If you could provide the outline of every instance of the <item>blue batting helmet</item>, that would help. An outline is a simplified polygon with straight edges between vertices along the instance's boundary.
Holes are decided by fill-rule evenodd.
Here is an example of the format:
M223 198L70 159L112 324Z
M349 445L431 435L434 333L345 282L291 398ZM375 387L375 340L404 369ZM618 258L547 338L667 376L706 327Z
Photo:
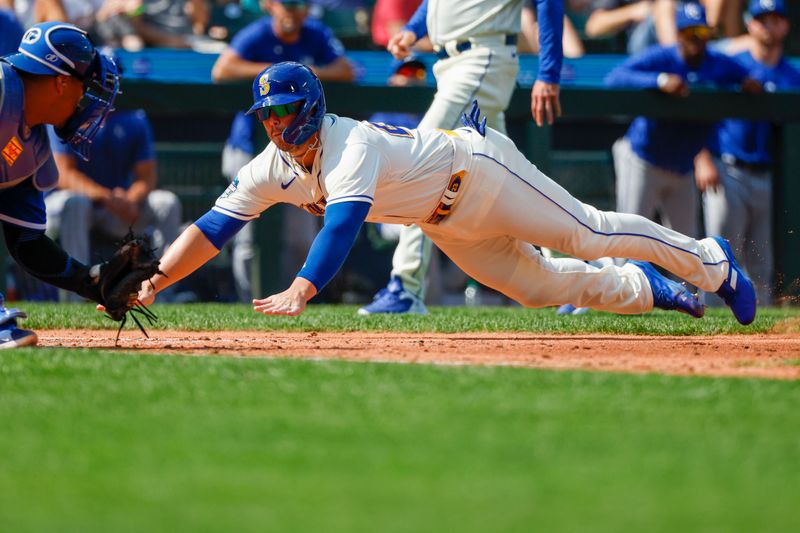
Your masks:
M285 130L282 135L284 141L293 145L301 145L320 129L326 110L324 94L320 81L310 68L297 62L280 62L265 68L253 81L253 93L254 103L246 114L252 114L262 108L302 101L302 105L298 111L295 119Z
M113 103L119 91L119 73L116 63L110 58L98 52L85 31L71 24L60 22L47 22L34 25L23 34L17 53L4 56L2 60L12 65L16 70L36 75L48 76L67 75L80 80L86 88L86 94L76 110L64 126L55 131L82 158L87 160L91 142L108 114L113 108Z

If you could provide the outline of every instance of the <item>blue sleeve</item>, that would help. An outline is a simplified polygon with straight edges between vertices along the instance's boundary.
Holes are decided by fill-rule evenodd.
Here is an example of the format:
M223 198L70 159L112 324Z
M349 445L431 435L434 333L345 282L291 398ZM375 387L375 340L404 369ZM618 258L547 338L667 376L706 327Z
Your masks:
M243 228L247 221L234 218L211 209L194 223L207 239L219 250L240 230Z
M795 90L800 89L800 71L799 71L790 65L789 64L787 69L785 69L786 80L781 89L786 90Z
M726 55L714 53L721 66L719 79L715 80L715 82L722 85L739 84L749 77L750 77L750 70L746 67L734 59Z
M331 29L323 26L320 30L320 43L315 52L315 63L319 66L324 66L333 62L344 55L345 51L341 42L335 36Z
M625 88L658 89L657 79L660 72L670 72L670 67L662 54L663 50L659 47L647 49L629 58L610 72L604 81L608 87Z
M297 275L309 281L315 286L318 292L329 282L342 266L354 243L358 233L372 205L365 202L342 202L327 206L324 225L312 244L305 264Z
M241 57L249 61L256 61L266 53L261 51L266 49L268 43L266 42L268 33L263 30L263 25L271 23L266 16L261 19L257 20L246 26L235 35L231 41L229 47L233 50Z
M540 46L538 80L548 83L559 84L563 60L563 49L562 45L564 10L563 0L536 0L536 10L539 29L539 42Z
M423 0L423 1L403 28L403 30L407 30L411 31L420 39L428 35L428 31L426 22L428 6L428 0Z

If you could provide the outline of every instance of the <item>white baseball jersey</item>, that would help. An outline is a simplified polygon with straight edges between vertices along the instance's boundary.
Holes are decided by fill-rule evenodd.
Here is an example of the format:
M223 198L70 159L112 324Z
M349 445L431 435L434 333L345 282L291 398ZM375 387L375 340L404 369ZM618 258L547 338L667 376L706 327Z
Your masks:
M251 220L275 203L289 203L321 216L327 206L340 202L359 201L372 204L367 220L373 222L408 223L422 221L434 211L454 171L455 139L440 130L418 131L378 123L360 122L349 118L328 114L324 119L320 134L320 147L309 173L272 144L240 170L236 179L216 202L215 211L242 220Z
M505 34L516 34L520 32L523 0L429 0L426 21L429 37L432 43L439 46L451 40L464 40L488 35Z

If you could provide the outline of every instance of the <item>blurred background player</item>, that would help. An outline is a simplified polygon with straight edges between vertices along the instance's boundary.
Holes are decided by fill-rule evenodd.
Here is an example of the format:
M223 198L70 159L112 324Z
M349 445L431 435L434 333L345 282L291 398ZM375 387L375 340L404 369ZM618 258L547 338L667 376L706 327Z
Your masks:
M614 144L612 151L616 176L617 211L638 214L653 220L659 214L661 223L681 233L694 237L698 237L699 197L693 178L694 159L708 143L713 130L713 123L654 119L640 116L634 119L625 136ZM606 80L608 86L658 90L677 97L687 97L693 84L713 84L723 87L741 86L748 91L760 91L760 85L750 77L747 69L726 55L707 49L706 45L712 29L707 25L704 8L695 2L680 5L677 15L678 43L673 47L654 46L630 58L611 72Z
M15 14L12 10L0 8L0 56L10 53L16 50L23 35L24 31Z
M344 55L345 50L330 29L317 20L308 18L308 3L304 0L264 0L262 4L270 14L250 24L237 33L229 46L219 57L212 69L212 77L215 82L246 80L250 81L264 68L276 62L295 61L308 65L323 80L348 82L354 80L354 71L351 63ZM285 233L282 244L282 271L286 277L293 276L300 267L318 229L318 219L311 214L293 209L283 211L284 219L283 227L293 235L290 239ZM254 140L256 121L240 112L235 117L222 156L223 174L233 182L239 170L251 159L255 151ZM249 224L235 239L233 249L233 272L240 301L249 302L252 297L252 262L255 255L253 228Z
M439 59L433 68L437 83L437 93L418 128L422 129L458 127L461 114L467 111L474 98L478 100L490 126L505 134L505 112L516 84L519 68L517 46L523 0L464 1L460 0L424 0L404 29L390 39L388 50L399 60L411 54L411 47L422 37L428 35ZM432 253L432 243L417 226L408 226L403 228L393 259L393 266L387 290L381 290L370 304L359 309L359 314L389 313L427 313L424 303L426 285L425 281ZM539 25L540 57L538 78L532 90L532 113L538 124L551 123L560 114L559 87L562 60L563 0L536 0Z
M732 247L756 285L760 305L770 305L772 301L773 282L772 203L773 190L771 144L771 126L768 122L729 119L722 122L717 129L717 143L712 143L713 161L705 151L696 161L696 179L698 188L703 192L706 234L720 234L729 240ZM768 92L800 89L800 72L790 65L784 54L784 43L789 33L790 26L783 0L752 0L749 5L748 49L734 56Z
M47 195L45 199L48 215L47 233L54 239L57 235L64 250L80 262L87 263L92 259L91 236L103 236L111 243L121 239L132 229L136 235L146 234L150 236L159 257L178 235L182 219L180 200L172 191L157 190L157 167L152 129L144 110L110 112L103 128L99 132L92 143L92 157L88 162L76 157L50 128L50 137L55 159L60 174L58 189Z
M59 136L83 158L88 158L90 144L112 106L119 88L117 69L112 60L98 53L83 30L65 23L44 23L33 26L23 35L18 52L0 57L0 221L9 253L26 272L45 282L95 301L100 301L99 291L94 282L100 270L97 266L90 268L67 254L45 235L46 223L44 192L58 185L58 172L50 148L46 124L54 125ZM16 320L27 316L21 311L0 306L0 349L37 343L36 333L17 328Z

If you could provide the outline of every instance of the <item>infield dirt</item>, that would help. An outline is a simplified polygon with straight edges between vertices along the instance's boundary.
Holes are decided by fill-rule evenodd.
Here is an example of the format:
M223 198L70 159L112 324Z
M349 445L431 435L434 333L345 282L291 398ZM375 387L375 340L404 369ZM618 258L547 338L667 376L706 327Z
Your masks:
M39 330L41 346L105 349L167 354L301 358L380 362L515 366L563 370L572 369L596 371L766 378L800 380L800 334L732 335L683 337L656 337L617 335L544 335L497 333L438 334L398 333L373 333L258 332L246 331L222 332L152 331L150 340L131 332L124 333L115 348L114 332L107 330Z

